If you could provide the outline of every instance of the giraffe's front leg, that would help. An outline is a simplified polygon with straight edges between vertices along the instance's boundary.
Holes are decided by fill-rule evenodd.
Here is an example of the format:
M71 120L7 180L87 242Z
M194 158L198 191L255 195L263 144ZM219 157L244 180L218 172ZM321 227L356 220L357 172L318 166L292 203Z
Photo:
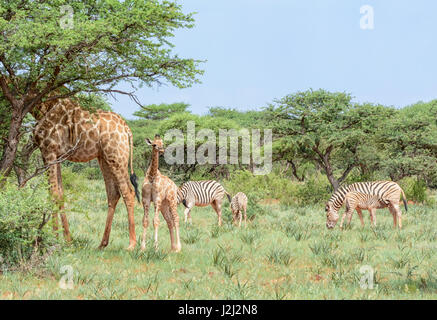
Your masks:
M142 240L141 243L141 250L144 250L146 247L146 235L149 221L148 216L149 215L150 200L151 199L143 200L143 202L144 214L142 222L143 226Z
M161 210L162 201L158 195L154 200L153 199L155 209L154 218L154 242L155 250L159 249L158 248L158 233L160 220L159 217L159 213Z

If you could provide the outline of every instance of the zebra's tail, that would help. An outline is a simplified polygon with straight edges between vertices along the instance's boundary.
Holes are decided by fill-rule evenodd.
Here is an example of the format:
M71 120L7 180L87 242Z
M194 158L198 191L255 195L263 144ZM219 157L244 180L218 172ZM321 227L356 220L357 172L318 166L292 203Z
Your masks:
M407 202L405 194L403 190L401 189L403 199L402 199L404 204L405 210L408 211Z
M182 203L186 208L188 208L185 198L184 200L183 198Z
M231 195L227 192L225 191L227 197L229 201L230 203L232 199L231 200Z

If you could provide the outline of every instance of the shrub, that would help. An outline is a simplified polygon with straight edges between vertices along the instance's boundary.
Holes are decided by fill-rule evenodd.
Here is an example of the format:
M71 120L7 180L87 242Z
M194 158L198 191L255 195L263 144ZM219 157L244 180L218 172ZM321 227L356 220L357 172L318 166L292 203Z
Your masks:
M403 179L399 182L399 183L402 188L406 194L407 200L411 200L415 202L418 202L423 203L427 201L427 188L426 183L425 181L418 178L408 177Z
M42 179L27 183L26 187L19 189L14 185L7 182L0 194L0 255L4 267L12 267L27 262L36 254L44 254L55 242L54 236L46 222L48 221L54 211L55 207L48 194L48 188L46 184L40 182Z

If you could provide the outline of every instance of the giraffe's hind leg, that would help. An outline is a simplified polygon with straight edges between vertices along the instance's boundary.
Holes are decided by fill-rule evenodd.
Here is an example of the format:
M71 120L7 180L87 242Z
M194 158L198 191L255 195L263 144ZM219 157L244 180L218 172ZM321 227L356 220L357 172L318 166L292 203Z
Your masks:
M48 173L50 189L50 193L57 204L59 211L61 211L61 218L64 230L63 231L65 240L69 242L71 239L67 217L63 211L64 207L63 202L63 193L61 171L60 164L56 164L49 167ZM52 216L53 222L53 229L57 235L58 227L58 212L54 212ZM44 157L44 163L46 164L57 160L55 154L53 156Z
M104 160L99 158L98 161L104 178L108 204L108 211L106 223L104 232L99 249L103 249L108 245L114 213L118 202L120 198L120 194L118 190L116 181L107 164Z
M63 187L62 181L61 166L61 165L56 163L57 179L58 183L57 184L58 189L58 193L60 200L60 207L59 205L60 211L61 219L63 227L63 231L64 237L67 242L71 242L71 237L69 229L69 224L66 215L64 211Z
M143 186L142 191L142 201L144 212L142 223L143 225L143 229L141 245L141 250L144 250L146 247L146 236L147 230L149 223L149 211L151 200L151 184L148 183Z
M129 235L129 245L126 249L130 251L134 249L136 245L135 225L134 216L135 193L132 187L128 178L128 173L126 169L127 168L127 164L118 165L114 163L110 168L115 178L119 192L120 192L126 207L128 215Z
M173 217L170 212L170 208L168 202L164 200L161 206L161 211L165 220L166 220L168 226L170 237L171 245L171 249L174 250L175 250L174 228L174 224Z

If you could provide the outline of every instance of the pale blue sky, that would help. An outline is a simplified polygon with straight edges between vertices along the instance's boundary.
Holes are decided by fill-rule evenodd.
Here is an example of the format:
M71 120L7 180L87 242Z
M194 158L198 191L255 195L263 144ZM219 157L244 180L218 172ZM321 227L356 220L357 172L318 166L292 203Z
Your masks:
M357 102L370 102L401 107L420 100L427 101L437 98L437 1L431 0L223 0L180 0L185 12L197 12L195 28L177 32L173 42L176 46L175 50L180 56L208 60L203 65L205 73L201 78L202 83L187 89L179 89L169 86L139 89L137 95L143 104L185 102L191 105L191 110L196 113L205 113L210 106L232 107L242 110L261 108L275 99L297 91L322 88L332 91L345 91L351 93ZM118 101L110 100L115 111L128 118L138 109L137 105L126 96L117 96ZM361 30L360 25L360 8L364 5L373 5L375 16L374 30Z

